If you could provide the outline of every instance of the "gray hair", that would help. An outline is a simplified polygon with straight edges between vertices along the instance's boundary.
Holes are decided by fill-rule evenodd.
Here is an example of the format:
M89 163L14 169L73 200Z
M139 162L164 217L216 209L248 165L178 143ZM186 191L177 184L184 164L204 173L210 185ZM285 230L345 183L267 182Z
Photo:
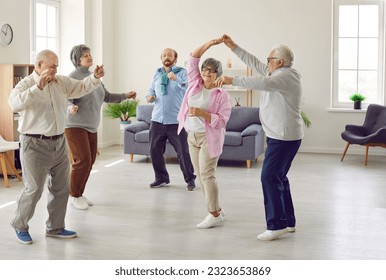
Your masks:
M274 55L280 59L283 59L284 61L284 66L288 66L291 67L293 63L294 59L294 55L292 51L288 46L284 45L279 45L274 48L273 47L274 53Z
M209 66L213 69L216 70L217 76L217 77L221 77L222 75L222 63L219 61L213 58L207 58L202 64L201 69L206 67Z
M53 57L55 57L57 60L57 56L56 53L52 51L47 49L48 50L43 50L39 52L36 56L35 61L35 66L36 66L40 63L38 62L44 61L46 62L48 58Z
M90 48L83 44L75 46L74 46L71 51L70 56L72 63L77 69L80 64L80 58L83 56L84 52L90 52Z

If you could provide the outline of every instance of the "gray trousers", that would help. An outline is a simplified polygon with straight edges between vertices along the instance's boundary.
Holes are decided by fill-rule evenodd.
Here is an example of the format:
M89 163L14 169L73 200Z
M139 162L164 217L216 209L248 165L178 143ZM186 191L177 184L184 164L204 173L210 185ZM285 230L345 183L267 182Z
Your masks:
M20 155L22 167L23 180L25 186L20 195L17 204L16 214L11 224L15 230L22 231L29 231L28 221L33 217L36 205L42 195L47 177L48 195L47 205L48 217L46 224L46 229L51 230L65 228L64 222L69 194L69 182L70 168L68 150L66 140L64 136L60 137L55 140L51 140L35 138L24 135L20 135Z

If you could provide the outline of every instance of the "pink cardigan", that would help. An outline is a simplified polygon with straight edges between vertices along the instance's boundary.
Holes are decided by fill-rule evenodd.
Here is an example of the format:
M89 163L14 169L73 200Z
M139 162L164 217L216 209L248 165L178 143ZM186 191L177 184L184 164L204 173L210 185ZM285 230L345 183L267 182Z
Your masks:
M230 97L227 91L226 91L221 88L216 88L210 96L209 105L209 113L211 113L211 123L205 122L206 134L208 145L209 155L211 158L220 156L222 152L225 136L225 129L231 113L231 104ZM200 60L201 59L190 56L188 68L188 82L189 84L180 109L177 119L179 121L178 132L179 134L185 124L186 119L188 116L188 100L190 96L197 94L200 92L203 85L201 76L198 65Z

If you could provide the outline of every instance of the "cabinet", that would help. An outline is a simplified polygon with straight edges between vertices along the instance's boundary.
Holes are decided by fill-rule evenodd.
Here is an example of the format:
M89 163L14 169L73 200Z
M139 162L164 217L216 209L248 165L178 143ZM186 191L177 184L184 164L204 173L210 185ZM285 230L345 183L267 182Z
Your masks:
M18 141L18 134L17 130L18 120L18 114L14 114L8 104L8 99L12 90L17 83L24 77L30 74L34 70L34 65L28 64L0 64L0 134L5 140L12 141ZM8 154L13 163L15 158L13 151L9 151ZM10 175L16 175L11 173L11 169L7 165L7 169Z
M231 97L232 105L234 106L238 103L242 106L252 106L252 90L238 87L230 85L226 85L222 87L227 90ZM237 76L252 76L252 69L248 67L246 68L223 68L223 76L228 76L232 77Z

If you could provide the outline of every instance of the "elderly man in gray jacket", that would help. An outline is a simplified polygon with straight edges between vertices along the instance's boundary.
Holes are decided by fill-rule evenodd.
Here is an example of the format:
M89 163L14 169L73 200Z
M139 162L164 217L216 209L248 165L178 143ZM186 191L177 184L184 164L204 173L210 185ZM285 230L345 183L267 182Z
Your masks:
M257 236L258 240L274 240L288 232L294 232L296 222L289 181L287 175L293 160L299 148L304 135L301 114L302 91L301 76L292 66L294 57L293 53L289 47L280 45L272 49L267 59L267 64L263 63L253 55L238 46L228 35L223 35L224 43L248 66L257 72L260 76L246 77L220 77L217 81L218 85L229 84L236 86L263 91L260 102L260 119L267 138L267 145L261 174L261 178L264 200L267 230Z

